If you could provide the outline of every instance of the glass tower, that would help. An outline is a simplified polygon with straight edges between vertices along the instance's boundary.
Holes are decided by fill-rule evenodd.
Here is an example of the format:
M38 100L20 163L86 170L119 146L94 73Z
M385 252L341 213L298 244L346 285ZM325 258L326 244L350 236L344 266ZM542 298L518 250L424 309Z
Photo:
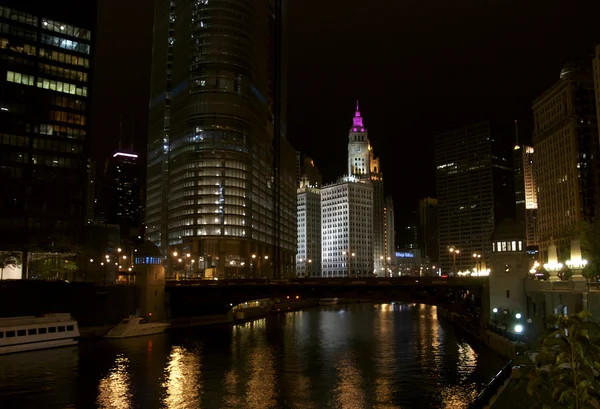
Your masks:
M288 276L294 274L296 243L296 198L295 151L285 138L285 67L280 45L285 37L282 13L274 0L201 0L187 1L157 0L155 7L155 18L149 130L146 214L146 235L166 255L178 250L187 252L193 260L192 276L201 276L209 270L219 278ZM276 135L280 142L274 143Z

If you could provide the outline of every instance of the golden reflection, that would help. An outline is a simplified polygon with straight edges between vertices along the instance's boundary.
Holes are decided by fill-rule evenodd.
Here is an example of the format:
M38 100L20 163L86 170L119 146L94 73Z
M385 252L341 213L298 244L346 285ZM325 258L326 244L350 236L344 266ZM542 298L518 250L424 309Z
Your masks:
M445 407L460 408L466 407L468 402L472 402L476 397L478 392L476 388L469 389L464 386L475 369L477 364L478 355L468 343L464 342L458 343L457 380L458 385L443 388L441 392L442 397Z
M252 409L266 409L276 407L276 392L275 388L277 380L276 372L274 368L274 358L272 353L268 346L257 346L250 354L247 361L249 365L250 373L250 378L247 385L245 408Z
M106 376L100 380L98 388L97 407L104 409L126 409L131 407L132 394L130 390L129 360L122 355L118 355L115 360L115 363Z
M349 352L345 351L336 363L335 367L337 375L338 384L334 391L334 395L337 402L334 407L342 409L361 409L367 407L366 397L361 382L362 376L357 366L355 357Z
M225 375L224 379L225 395L223 399L224 407L228 407L232 408L243 407L243 402L238 392L239 378L235 370L229 370Z
M392 381L396 369L395 352L394 317L394 306L390 304L382 304L381 313L378 315L374 326L373 339L377 343L376 348L376 366L377 377L375 381L375 402L373 409L389 409L398 408L398 406L391 404L393 400L393 394L396 390L395 384Z
M162 385L166 390L163 402L165 408L173 409L196 408L200 408L201 403L202 383L200 375L201 371L201 364L199 354L195 352L191 352L180 346L174 346L171 351L168 365L165 371L165 380Z

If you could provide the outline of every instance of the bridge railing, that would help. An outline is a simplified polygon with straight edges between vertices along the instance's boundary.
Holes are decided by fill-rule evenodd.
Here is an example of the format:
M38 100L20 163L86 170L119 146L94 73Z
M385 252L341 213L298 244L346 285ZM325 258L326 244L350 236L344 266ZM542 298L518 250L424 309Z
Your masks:
M469 405L469 409L479 409L484 407L488 405L492 397L496 394L499 389L511 375L512 365L513 361L511 359L492 379L485 387L477 396L475 400Z
M167 279L168 285L183 286L210 286L249 285L436 285L445 286L449 285L458 286L480 286L483 282L482 278L453 278L431 277L396 277L392 278L360 277L309 277L307 278L273 279L263 278L231 279L218 280L202 279L189 279L171 280Z

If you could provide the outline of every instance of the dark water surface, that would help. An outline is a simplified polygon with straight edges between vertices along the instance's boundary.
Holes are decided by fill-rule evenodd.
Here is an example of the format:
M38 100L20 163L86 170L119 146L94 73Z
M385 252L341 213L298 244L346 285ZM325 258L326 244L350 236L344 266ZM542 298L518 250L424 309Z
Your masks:
M390 408L465 408L505 362L485 348L473 348L449 324L437 320L435 307L421 305L359 304L320 308L271 317L241 325L212 327L124 340L99 340L83 342L79 347L31 352L0 357L0 408L143 408L246 408L251 409Z

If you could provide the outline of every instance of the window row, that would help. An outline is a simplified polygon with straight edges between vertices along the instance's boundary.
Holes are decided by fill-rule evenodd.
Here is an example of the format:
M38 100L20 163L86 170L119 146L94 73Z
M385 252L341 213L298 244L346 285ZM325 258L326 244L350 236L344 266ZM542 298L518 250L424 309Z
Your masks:
M91 45L63 38L45 34L41 34L40 41L41 43L50 45L64 49L78 52L86 54L90 54L90 46Z
M31 25L36 26L38 25L38 19L36 16L23 12L12 9L8 7L4 7L0 6L0 17L1 17L22 23Z
M9 134L0 134L0 144L6 145L19 146L29 146L29 137L17 135Z
M81 96L87 96L88 88L85 86L80 86L73 84L60 81L50 80L38 77L37 82L37 87L39 88L48 89L59 92Z
M44 155L32 154L31 159L32 163L36 165L60 168L79 168L78 163L80 162L76 159L73 159L55 156L48 156Z
M80 71L59 67L53 65L40 63L39 65L40 71L52 75L64 78L83 82L87 82L88 78L87 73Z
M11 82L21 84L23 85L34 86L35 77L31 75L22 74L17 72L9 71L7 71L6 78L7 82Z
M0 331L0 338L8 338L29 336L50 334L55 333L74 332L74 325L67 325L65 326L54 326L50 327L34 328L14 330Z
M83 115L74 113L55 110L49 110L49 120L53 120L59 122L63 122L71 124L86 126L86 117Z
M89 68L89 59L79 56L64 53L48 49L40 48L39 52L39 56L50 60L68 64L80 66L85 68Z
M65 153L79 154L82 150L82 146L79 144L61 141L53 140L48 140L33 138L33 148L37 149L41 149L58 152Z
M69 127L50 124L42 124L34 127L34 132L46 135L54 135L71 139L85 139L86 133L85 129L78 129Z
M56 32L79 38L81 39L91 41L91 33L89 30L83 29L60 22L55 21L47 19L42 19L42 27L47 30Z
M16 52L34 56L36 55L36 47L32 45L26 44L11 44L9 40L4 38L0 38L0 49L7 49Z
M85 111L86 107L86 103L79 99L63 96L56 96L51 99L51 104L58 106L72 109L78 111Z

